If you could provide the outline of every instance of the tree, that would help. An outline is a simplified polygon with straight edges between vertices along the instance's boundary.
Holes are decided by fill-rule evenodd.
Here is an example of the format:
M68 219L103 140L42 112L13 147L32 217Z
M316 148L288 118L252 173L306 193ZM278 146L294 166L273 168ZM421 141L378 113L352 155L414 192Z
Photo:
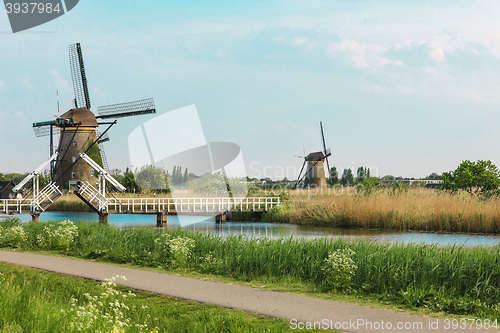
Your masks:
M344 169L340 182L343 185L352 185L354 182L354 178L351 170L349 169Z
M186 167L184 174L183 181L183 182L187 182L188 180L189 175L188 170Z
M120 169L116 168L111 170L110 171L110 175L116 180L120 183L124 182L123 181L124 176L122 175L122 171Z
M442 174L443 184L442 189L455 193L461 190L467 191L470 195L479 194L491 194L496 190L500 184L500 173L497 167L491 163L491 161L478 160L477 162L472 162L468 160L464 160L455 171L445 172Z
M426 180L440 180L443 178L440 175L434 172L432 173L423 179Z
M339 182L338 173L337 168L334 166L332 166L330 170L330 174L329 179L330 185L334 185Z
M138 186L144 189L148 189L163 190L167 189L165 178L165 173L163 169L152 165L143 166L137 175L136 180Z
M124 187L128 190L130 191L134 191L134 192L139 189L139 188L135 180L134 174L132 172L129 168L126 168L126 170L123 176L122 182L121 182Z
M368 168L360 166L357 170L357 178L358 182L362 183L365 178L369 178L370 176L370 171Z

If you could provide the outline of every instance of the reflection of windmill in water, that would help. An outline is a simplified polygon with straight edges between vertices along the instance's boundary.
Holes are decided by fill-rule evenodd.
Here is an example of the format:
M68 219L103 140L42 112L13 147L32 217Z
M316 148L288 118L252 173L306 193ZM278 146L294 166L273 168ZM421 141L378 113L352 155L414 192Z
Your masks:
M75 99L75 108L70 110L53 120L33 124L37 137L50 135L50 155L53 155L53 138L55 134L60 133L58 148L59 155L57 159L51 166L51 172L52 178L61 189L77 185L82 181L87 181L95 184L98 180L96 172L89 164L79 158L79 153L85 152L97 163L107 169L107 164L102 143L109 140L107 132L112 125L116 123L116 120L98 123L96 119L113 119L138 115L156 113L153 98L131 102L98 107L96 116L90 110L91 106L80 43L69 45L69 56ZM102 134L97 131L98 125L109 125Z
M324 169L324 163L325 159L329 171L330 169L328 161L328 157L331 156L331 150L326 148L326 145L323 130L322 122L320 122L320 126L321 130L323 146L324 150L322 151L310 153L306 156L302 157L300 156L296 156L304 159L304 161L296 183L295 188L304 178L304 188L317 187L322 187L327 186ZM302 177L301 176L305 166L307 166L306 171Z

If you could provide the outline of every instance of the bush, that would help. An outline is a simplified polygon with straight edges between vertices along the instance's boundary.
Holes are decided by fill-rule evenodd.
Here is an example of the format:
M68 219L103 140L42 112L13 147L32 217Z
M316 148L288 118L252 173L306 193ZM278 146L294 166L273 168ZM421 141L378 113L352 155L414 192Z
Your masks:
M20 247L22 243L26 241L27 236L22 226L14 226L9 228L4 228L0 227L0 246Z
M324 259L323 265L320 267L322 274L320 284L330 290L340 290L351 289L352 283L351 281L357 271L358 267L351 257L356 253L350 249L339 249L334 252L329 254L328 258Z

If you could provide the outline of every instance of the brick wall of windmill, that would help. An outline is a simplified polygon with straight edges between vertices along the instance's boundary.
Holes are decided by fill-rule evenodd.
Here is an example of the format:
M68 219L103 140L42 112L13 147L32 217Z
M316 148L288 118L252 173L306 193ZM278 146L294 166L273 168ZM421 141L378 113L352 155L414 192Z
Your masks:
M306 170L306 175L304 181L304 187L322 187L326 186L326 181L324 169L324 165L323 161L307 161Z
M63 136L61 130L61 138L58 146L61 147L60 158L64 158L60 162L56 176L56 178L59 178L58 185L63 189L68 189L69 185L78 182L87 181L94 186L98 180L97 175L98 173L92 168L82 159L78 160L74 165L74 161L78 159L80 153L84 152L89 143L96 141L95 128L91 127L86 128L79 128L74 136L75 130L67 128ZM61 176L62 172L67 171Z

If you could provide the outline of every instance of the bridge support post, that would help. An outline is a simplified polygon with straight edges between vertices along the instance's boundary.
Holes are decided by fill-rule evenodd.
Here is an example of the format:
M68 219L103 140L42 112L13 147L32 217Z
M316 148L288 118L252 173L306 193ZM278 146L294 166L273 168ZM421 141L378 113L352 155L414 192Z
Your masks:
M167 213L165 212L159 212L155 215L157 215L157 227L161 228L162 227L167 227Z
M226 221L226 212L225 212L220 213L222 214L216 215L216 223L225 223Z
M32 221L39 221L40 213L41 212L36 212L32 214L31 213L32 219Z
M99 218L99 223L107 224L108 222L108 213L106 212L100 212L99 214L98 212Z

